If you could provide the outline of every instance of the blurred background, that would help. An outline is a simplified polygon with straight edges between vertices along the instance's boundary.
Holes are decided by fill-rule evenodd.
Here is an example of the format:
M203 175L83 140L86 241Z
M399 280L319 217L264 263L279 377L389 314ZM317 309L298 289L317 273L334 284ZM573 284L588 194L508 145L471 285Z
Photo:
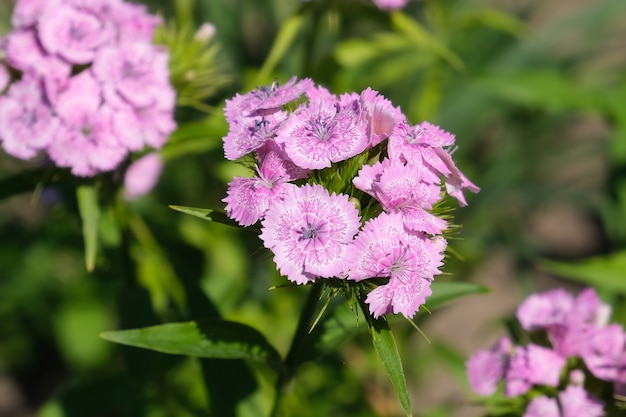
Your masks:
M554 266L589 258L614 262L606 272L626 282L626 257L616 258L626 246L626 13L624 0L412 0L399 14L382 11L366 0L166 0L145 2L153 13L163 14L168 29L160 32L160 41L176 49L170 66L178 81L193 79L193 63L176 33L193 33L204 21L216 25L211 64L216 87L201 105L180 105L177 115L180 127L164 149L166 164L160 182L151 194L134 201L104 205L100 227L101 249L93 273L85 270L81 224L72 184L42 187L15 194L4 192L0 207L0 417L175 416L267 416L272 387L263 384L263 371L238 362L207 361L121 347L98 338L99 332L217 315L257 327L283 354L288 348L305 294L302 288L267 290L284 283L254 232L206 222L168 209L169 204L220 209L228 181L243 168L224 159L221 139L228 129L222 115L223 100L272 81L305 76L337 93L374 88L400 107L412 123L428 120L455 134L458 147L453 156L461 169L482 191L467 197L469 206L454 210L455 221L463 227L449 245L460 257L449 256L442 280L471 281L489 286L490 294L469 296L418 320L432 344L401 319L392 322L404 362L416 417L481 415L465 379L464 360L477 349L489 347L506 329L506 321L527 293L560 286L575 290L599 275L581 277ZM401 416L404 412L374 353L363 322L361 331L339 348L301 367L287 400L294 416ZM42 161L22 162L1 153L0 178L2 184ZM619 306L626 291L601 283L596 286L604 300ZM9 32L12 1L0 2L0 33ZM237 383L245 397L230 401L226 381ZM626 322L624 307L614 309L615 320ZM124 227L117 223L122 210Z

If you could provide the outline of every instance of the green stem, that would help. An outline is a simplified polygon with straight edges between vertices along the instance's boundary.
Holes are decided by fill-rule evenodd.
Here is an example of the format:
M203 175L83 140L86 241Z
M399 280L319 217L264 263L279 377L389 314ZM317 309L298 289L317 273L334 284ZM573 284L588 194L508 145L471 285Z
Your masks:
M282 397L284 388L290 381L293 377L298 367L301 363L300 358L302 350L309 335L309 331L311 324L315 317L317 307L323 288L323 283L318 281L312 285L308 295L299 320L290 348L284 362L284 371L277 377L273 411L270 416L278 416L280 401Z

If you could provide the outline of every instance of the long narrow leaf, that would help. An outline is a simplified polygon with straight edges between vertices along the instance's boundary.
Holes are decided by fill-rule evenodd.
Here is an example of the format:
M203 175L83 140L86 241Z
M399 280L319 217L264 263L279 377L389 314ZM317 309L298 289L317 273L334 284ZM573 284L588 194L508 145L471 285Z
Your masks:
M401 360L395 341L387 322L384 318L375 319L370 316L364 303L361 303L361 308L363 312L369 319L370 332L373 344L382 364L396 390L402 406L405 411L407 416L412 416L411 405L405 377Z
M79 211L82 223L82 229L85 248L85 263L87 271L92 272L95 266L95 262L98 248L98 231L100 215L100 209L98 203L98 196L97 191L94 185L84 185L77 188L77 198Z
M158 325L137 329L104 332L100 335L104 339L121 344L153 350L164 353L185 355L203 358L236 359L244 359L267 364L279 372L282 367L282 360L280 355L261 333L249 326L240 323L218 319L206 319L196 321Z
M183 206L173 205L168 206L174 210L200 218L204 220L211 221L231 226L238 227L240 226L233 220L227 217L224 212L210 209L198 208Z
M560 276L600 288L616 292L626 293L626 276L624 271L626 271L626 251L622 251L604 256L597 256L574 262L560 262L548 260L541 260L540 267L545 270Z

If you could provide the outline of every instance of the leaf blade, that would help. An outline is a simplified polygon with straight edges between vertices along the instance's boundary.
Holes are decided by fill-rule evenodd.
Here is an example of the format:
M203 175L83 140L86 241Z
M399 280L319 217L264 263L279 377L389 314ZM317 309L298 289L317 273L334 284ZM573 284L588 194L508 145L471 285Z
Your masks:
M244 359L267 364L277 371L282 370L282 360L280 354L266 339L262 334L255 329L242 323L212 318L187 322L171 323L135 329L102 332L100 336L104 339L116 343L153 350L164 353L184 355L203 358L230 359Z

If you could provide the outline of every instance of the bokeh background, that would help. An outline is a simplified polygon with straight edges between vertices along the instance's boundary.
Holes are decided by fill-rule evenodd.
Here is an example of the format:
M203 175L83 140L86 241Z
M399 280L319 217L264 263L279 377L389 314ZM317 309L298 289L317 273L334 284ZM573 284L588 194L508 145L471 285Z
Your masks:
M268 290L270 286L284 284L254 232L206 222L170 210L168 204L222 209L227 182L242 169L224 159L220 143L227 129L221 110L225 99L276 79L284 81L294 75L311 78L336 93L375 88L401 108L413 124L426 119L455 134L458 147L453 156L462 170L482 191L468 197L469 206L454 210L455 220L462 228L450 245L459 256L450 256L441 280L476 281L492 289L489 294L468 296L418 321L431 344L404 321L391 322L400 346L416 416L477 416L482 412L466 381L463 362L475 349L486 348L503 333L518 303L530 292L561 286L575 290L583 285L544 260L571 262L595 256L610 257L626 248L626 24L624 0L411 0L401 13L382 12L366 0L165 0L145 2L170 24L193 31L206 21L215 24L215 90L202 108L179 107L177 117L182 129L173 135L169 156L159 184L150 195L103 211L97 267L91 274L85 270L80 217L71 183L8 195L0 202L0 416L86 417L93 416L204 416L219 408L221 379L239 380L246 398L237 409L223 412L244 416L267 416L271 386L264 386L245 368L117 346L98 338L101 331L218 315L257 327L282 353L288 349L305 293L301 288ZM335 350L301 368L286 399L294 416L401 416L403 410L371 347L364 322L361 332ZM4 188L14 176L43 162L21 162L1 153L0 180ZM12 1L0 2L0 33L8 33ZM618 306L625 293L599 284L602 298ZM626 279L626 261L616 261L610 271ZM626 322L624 308L615 308L615 319ZM120 209L126 226L116 227ZM180 60L190 59L179 44Z

